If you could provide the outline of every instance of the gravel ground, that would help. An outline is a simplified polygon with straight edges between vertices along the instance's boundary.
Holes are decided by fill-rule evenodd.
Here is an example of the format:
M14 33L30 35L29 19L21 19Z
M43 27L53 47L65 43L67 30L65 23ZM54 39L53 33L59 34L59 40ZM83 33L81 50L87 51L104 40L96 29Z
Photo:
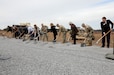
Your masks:
M63 44L59 43L43 42L41 41L37 42L31 41L27 41L23 42L22 40L14 39L9 39L1 37L0 38L0 58L7 58L9 59L5 60L0 59L0 75L114 75L114 60L111 60L105 59L105 54L110 53L112 53L112 48L106 49L108 48L101 48L97 46L87 47L80 47L80 45L79 44L75 45L73 45L69 43Z

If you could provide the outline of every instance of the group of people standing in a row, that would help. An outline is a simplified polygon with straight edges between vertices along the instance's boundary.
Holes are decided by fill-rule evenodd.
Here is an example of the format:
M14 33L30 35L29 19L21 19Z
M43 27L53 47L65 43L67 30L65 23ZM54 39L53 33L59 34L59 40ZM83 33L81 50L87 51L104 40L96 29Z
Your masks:
M48 40L48 36L49 38L48 33L48 26L47 26L43 24L41 24L41 30L35 23L34 27L33 27L29 25L27 25L23 27L24 26L19 27L15 25L11 26L13 27L8 27L8 31L11 31L11 29L14 34L14 37L17 38L23 38L23 41L27 40L25 39L29 39L33 40L33 39L37 40L41 40L45 41L45 38L47 42ZM62 25L57 24L55 25L52 23L50 23L50 29L51 27L50 31L53 32L53 40L51 41L56 42L60 37L61 34L62 36L62 43L65 43L71 40L69 39L72 38L73 42L73 44L76 44L76 35L78 35L79 30L76 26L76 25L71 22L69 24L71 28L70 32ZM84 34L86 39L85 40L86 45L91 46L92 44L92 40L94 36L93 34L94 30L89 26L84 24L82 24L82 26L85 30L85 33ZM67 33L69 33L69 36L67 36ZM27 34L29 35L26 35ZM29 38L26 38L27 37Z
M27 25L21 26L22 25L16 26L18 25L13 25L12 27L8 26L8 30L6 31L10 31L14 33L14 35L13 35L16 39L19 38L19 39L23 38L23 42L24 41L28 39L32 40L35 39L36 41L36 38L39 42L40 38L41 37L44 42L45 39L45 37L48 42L48 34L47 36L48 31L48 27L45 25L41 24L41 29L35 24L34 23L34 27L30 26L31 25ZM26 39L26 37L27 37L27 38Z
M24 40L22 41L25 41L26 34L28 34L29 39L34 40L32 39L39 40L43 40L44 42L45 38L48 42L49 35L48 37L48 33L47 35L49 29L47 28L49 27L43 24L41 24L41 30L35 23L34 27L33 27L29 25L28 25L24 27L18 27L14 25L12 27L8 26L8 31L12 31L14 33L14 37L17 38L17 37L20 38L24 37ZM68 31L63 25L59 25L59 24L54 25L53 23L50 23L51 32L53 32L53 40L51 41L55 42L59 39L57 38L60 38L61 33L62 35L62 39L63 37L62 43L64 43L68 42L71 37L73 41L73 44L76 44L76 34L77 36L79 31L78 29L74 23L70 22L69 24L71 28L71 31L69 33L70 35L68 37L66 35ZM94 34L94 32L93 28L87 25L86 26L83 22L82 27L83 27L85 31L84 36L85 38L84 43L88 46L92 46L92 40L96 39L95 38L93 32ZM102 36L106 34L108 31L113 29L113 23L109 20L106 19L106 17L102 17L101 27L102 31ZM110 43L110 33L109 33L105 36L107 36L107 46L109 49ZM105 37L103 37L102 42L102 47L105 47ZM56 27L58 27L58 30L60 31L57 31ZM66 37L67 38L69 39L67 41ZM111 27L110 29L110 25L111 23Z

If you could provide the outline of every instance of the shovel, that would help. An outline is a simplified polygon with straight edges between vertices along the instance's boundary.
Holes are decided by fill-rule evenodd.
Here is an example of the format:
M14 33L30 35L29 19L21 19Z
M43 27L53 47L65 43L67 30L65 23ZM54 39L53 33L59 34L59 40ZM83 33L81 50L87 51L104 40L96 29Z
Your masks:
M99 39L97 40L96 44L98 44L102 39L103 38L113 30L109 30L108 32Z
M86 47L86 43L84 42L87 40L86 37L83 43L81 43L81 47Z
M71 43L70 44L71 36L69 36L66 42L67 44L68 47Z

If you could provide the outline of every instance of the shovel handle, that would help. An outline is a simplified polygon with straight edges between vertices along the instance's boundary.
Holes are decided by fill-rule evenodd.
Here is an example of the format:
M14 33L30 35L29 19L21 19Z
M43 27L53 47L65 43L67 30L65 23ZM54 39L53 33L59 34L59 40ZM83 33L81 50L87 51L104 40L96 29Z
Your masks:
M111 32L113 30L109 30L108 32L99 39L97 40L96 44L98 44L101 39L102 41L102 37L103 39L107 34Z

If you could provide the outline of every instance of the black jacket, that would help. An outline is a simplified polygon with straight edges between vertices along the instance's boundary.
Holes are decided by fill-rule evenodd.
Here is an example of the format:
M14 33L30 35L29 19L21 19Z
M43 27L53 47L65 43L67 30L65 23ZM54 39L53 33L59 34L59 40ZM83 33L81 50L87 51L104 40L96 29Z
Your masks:
M72 33L70 34L75 35L77 35L78 31L79 32L76 26L74 25L71 26Z
M56 26L51 26L51 30L56 36L57 34Z
M103 22L101 22L101 26L102 32L108 32L110 29L110 23L111 25L112 30L113 28L113 23L109 20L107 20L107 23Z

